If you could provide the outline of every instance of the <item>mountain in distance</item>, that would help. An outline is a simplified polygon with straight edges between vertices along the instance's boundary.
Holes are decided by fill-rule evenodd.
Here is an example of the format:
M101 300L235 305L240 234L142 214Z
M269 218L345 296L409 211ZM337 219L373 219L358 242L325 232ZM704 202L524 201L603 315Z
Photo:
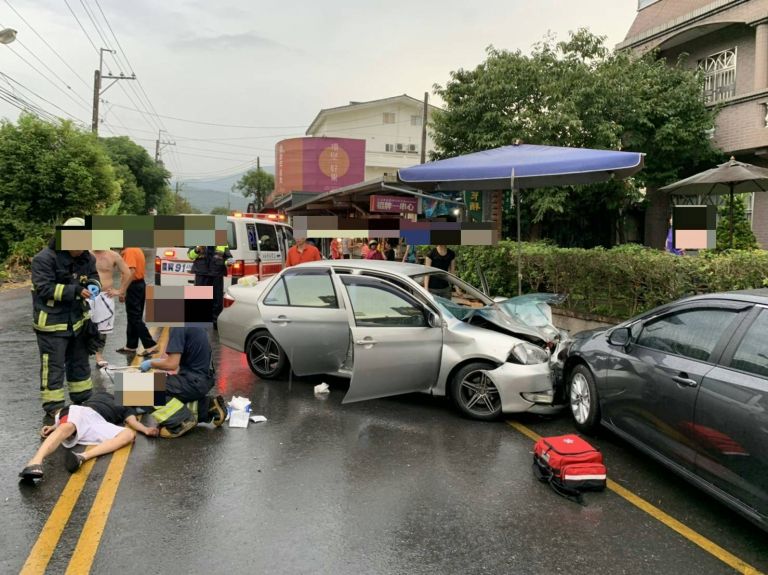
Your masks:
M184 181L179 179L180 188L179 193L190 202L192 206L204 213L208 213L215 207L229 207L230 211L243 211L247 209L248 200L238 191L231 192L233 186L238 182L245 172L222 178ZM274 174L274 167L269 166L261 168L265 171ZM175 190L175 182L172 182L172 189Z

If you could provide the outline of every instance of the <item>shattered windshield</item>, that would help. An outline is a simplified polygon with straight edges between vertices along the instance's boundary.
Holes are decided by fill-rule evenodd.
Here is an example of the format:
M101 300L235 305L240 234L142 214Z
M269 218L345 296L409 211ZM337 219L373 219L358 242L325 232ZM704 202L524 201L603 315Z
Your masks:
M558 294L529 294L496 302L475 288L452 275L442 271L419 274L410 277L430 292L442 312L467 323L476 323L481 318L503 327L509 331L533 335L546 341L556 338L559 332L553 324L550 304L557 305L566 298Z

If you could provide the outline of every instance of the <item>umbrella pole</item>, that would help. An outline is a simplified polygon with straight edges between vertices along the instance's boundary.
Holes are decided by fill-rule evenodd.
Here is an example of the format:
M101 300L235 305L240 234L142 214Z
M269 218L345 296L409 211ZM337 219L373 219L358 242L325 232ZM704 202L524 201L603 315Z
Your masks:
M733 249L734 245L734 187L734 183L730 183L730 190L729 194L730 198L730 231L729 229L730 237L730 249Z
M513 188L512 192L515 197L516 206L517 234L517 260L518 282L518 295L522 295L522 257L521 234L521 213L520 215L521 203L520 196L521 190Z

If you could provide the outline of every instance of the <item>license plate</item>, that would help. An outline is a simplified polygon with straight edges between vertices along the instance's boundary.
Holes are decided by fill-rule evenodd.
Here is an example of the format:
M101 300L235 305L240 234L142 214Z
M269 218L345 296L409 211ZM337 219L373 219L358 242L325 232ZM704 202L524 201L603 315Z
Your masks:
M161 271L165 272L178 273L191 273L192 267L192 262L162 262L161 267Z

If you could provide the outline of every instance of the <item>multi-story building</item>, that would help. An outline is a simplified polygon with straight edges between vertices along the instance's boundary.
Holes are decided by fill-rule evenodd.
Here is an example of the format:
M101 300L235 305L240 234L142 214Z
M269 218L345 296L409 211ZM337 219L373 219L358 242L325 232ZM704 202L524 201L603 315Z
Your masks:
M307 136L354 138L366 140L365 181L385 175L395 175L398 169L408 167L420 162L424 106L424 102L407 95L402 95L366 102L352 102L348 105L321 110L306 131ZM428 156L435 146L428 132L426 150ZM428 125L435 107L429 104L427 114Z
M705 97L708 104L719 108L714 135L715 143L727 153L744 162L768 166L768 0L638 0L638 13L624 41L618 45L617 49L630 49L639 53L657 50L660 57L675 63L680 57L689 67L702 69L705 76ZM768 192L754 194L749 200L748 211L757 240L763 248L768 248Z

